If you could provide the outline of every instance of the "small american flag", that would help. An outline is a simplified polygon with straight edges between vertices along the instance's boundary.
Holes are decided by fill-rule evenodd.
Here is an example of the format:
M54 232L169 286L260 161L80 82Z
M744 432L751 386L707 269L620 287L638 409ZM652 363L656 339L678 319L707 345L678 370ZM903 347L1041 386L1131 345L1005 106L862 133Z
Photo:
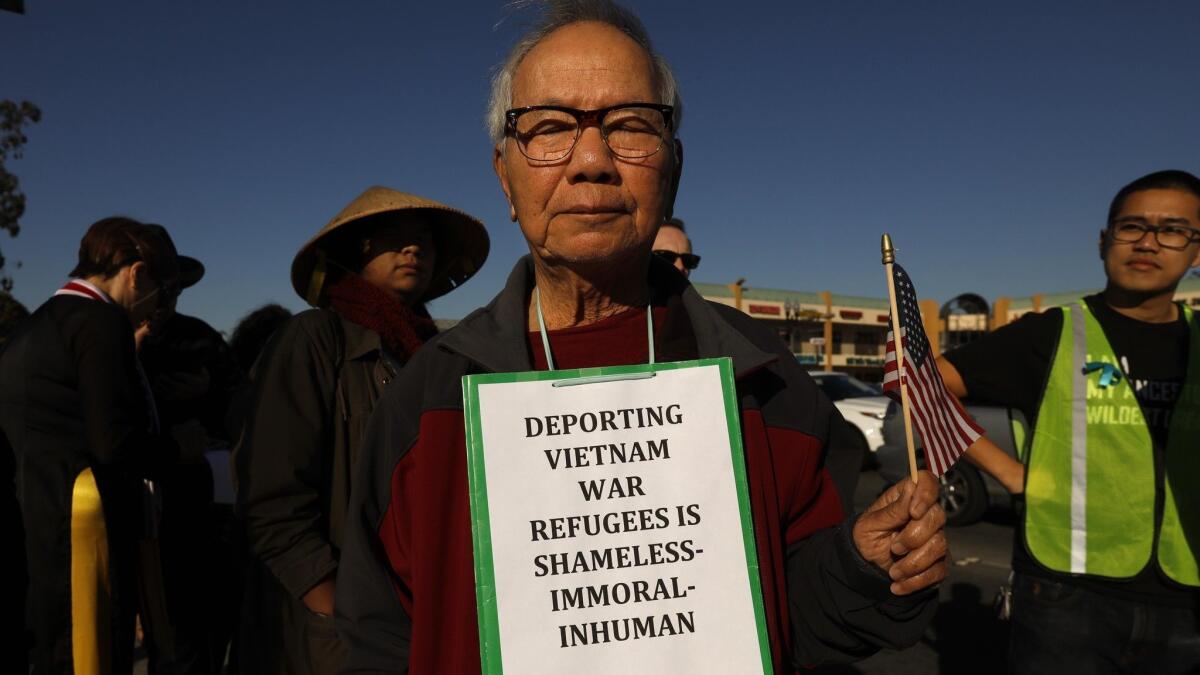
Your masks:
M938 370L928 339L923 329L915 289L909 277L900 265L893 264L893 273L900 328L904 350L904 376L913 420L922 438L927 465L935 476L943 475L976 439L984 432L966 413L959 402L946 388ZM889 329L883 383L884 393L896 401L900 402L900 380L896 359L894 333Z

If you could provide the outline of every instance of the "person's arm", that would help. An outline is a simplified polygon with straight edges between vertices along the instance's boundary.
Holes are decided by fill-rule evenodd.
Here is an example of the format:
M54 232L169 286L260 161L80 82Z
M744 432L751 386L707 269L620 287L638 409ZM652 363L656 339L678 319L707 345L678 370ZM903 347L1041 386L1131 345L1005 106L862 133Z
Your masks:
M303 599L313 612L331 614L332 580L338 565L328 538L328 515L325 511L329 479L326 468L332 440L330 431L339 343L334 322L310 315L291 320L257 370L252 409L235 452L238 508L245 521L247 537L252 550L295 598Z
M945 515L937 504L937 483L928 472L920 472L920 487L905 479L882 494L865 513L842 519L833 477L818 461L808 466L788 512L786 572L790 622L792 664L799 668L856 661L884 648L901 649L919 640L936 610L937 594L933 588L946 573L946 543L942 530ZM810 413L817 422L808 425L818 436L840 419L835 407L823 397L818 397ZM827 457L831 443L793 436L795 443L807 442L809 451L815 449Z
M1024 466L985 436L981 437L969 447L966 453L967 460L994 477L1012 494L1022 494L1024 487ZM939 371L948 390L959 399L966 397L968 393L964 380L953 364L943 357L938 357L937 364Z
M922 487L920 504L912 499L913 487L894 486L864 515L845 517L842 503L850 504L861 465L831 466L830 452L836 452L839 426L847 423L779 341L778 345L779 365L792 393L787 404L790 428L807 431L777 435L772 455L781 458L817 453L821 459L798 466L777 465L775 471L787 474L793 483L792 503L785 505L786 585L789 610L790 659L794 667L804 669L823 664L849 663L867 657L882 648L904 648L919 640L932 619L937 605L935 586L945 574L945 538L940 534L945 515L936 503L937 491L929 472L921 472ZM885 548L878 564L860 549L872 541L893 543L904 536L911 550L893 553ZM922 525L904 528L918 520ZM894 566L897 578L888 576ZM894 521L881 518L886 512ZM901 567L892 563L907 560Z
M787 569L793 643L792 663L801 668L859 660L883 648L902 649L919 641L938 607L935 586L946 577L948 549L943 531L945 515L936 503L937 483L928 472L920 472L918 485L904 479L882 494L868 510L851 521L818 532L790 547Z

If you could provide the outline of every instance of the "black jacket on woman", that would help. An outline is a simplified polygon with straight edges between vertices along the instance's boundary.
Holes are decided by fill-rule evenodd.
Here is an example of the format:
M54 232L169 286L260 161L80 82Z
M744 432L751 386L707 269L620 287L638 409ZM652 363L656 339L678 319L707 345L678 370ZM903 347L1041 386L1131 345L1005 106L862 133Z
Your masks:
M23 518L29 575L27 618L33 642L29 660L34 673L69 673L73 671L71 616L71 522L73 486L83 470L92 469L100 495L108 538L109 578L112 585L110 673L129 673L132 667L133 623L137 594L134 584L135 543L143 523L141 481L156 466L173 461L178 446L150 433L152 415L147 392L138 370L132 324L120 307L97 300L63 295L53 297L36 310L11 338L0 360L0 426L12 447L16 462L15 481Z
M324 308L299 313L282 326L263 352L252 374L253 402L234 453L238 506L255 559L245 589L238 667L246 675L265 673L324 673L336 670L344 653L331 619L311 613L301 599L311 588L336 575L350 490L351 474L371 410L386 384L395 377L398 366L385 354L379 334Z

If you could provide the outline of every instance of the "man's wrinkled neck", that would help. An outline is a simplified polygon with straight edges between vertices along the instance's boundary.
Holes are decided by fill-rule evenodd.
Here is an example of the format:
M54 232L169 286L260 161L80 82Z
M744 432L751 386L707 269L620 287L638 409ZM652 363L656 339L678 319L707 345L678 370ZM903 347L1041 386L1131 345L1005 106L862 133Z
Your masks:
M1110 282L1103 292L1103 299L1114 311L1133 319L1149 323L1167 323L1177 320L1178 310L1174 303L1175 287L1160 291L1133 291L1115 286Z
M585 325L598 322L631 309L646 306L650 295L647 279L649 255L647 251L620 261L612 260L597 264L552 264L533 256L535 283L540 295L541 305L547 331ZM535 299L531 295L528 316L530 330L538 330Z

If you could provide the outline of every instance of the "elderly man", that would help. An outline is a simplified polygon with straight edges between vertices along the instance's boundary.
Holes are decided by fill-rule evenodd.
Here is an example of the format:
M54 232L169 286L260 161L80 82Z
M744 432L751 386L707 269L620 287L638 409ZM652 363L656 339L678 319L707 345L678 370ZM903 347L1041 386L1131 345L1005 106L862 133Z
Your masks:
M687 234L683 220L676 217L671 217L660 226L652 246L652 251L655 256L671 264L686 277L690 277L691 271L697 268L700 262L700 256L694 254L691 241Z
M539 303L551 351L559 369L644 363L648 360L647 311L653 312L655 350L660 361L726 356L733 360L764 609L775 673L789 673L800 666L857 659L885 646L898 648L917 641L936 607L932 587L945 577L947 548L933 476L894 486L854 521L846 521L823 461L828 432L837 412L776 339L743 314L707 303L668 266L651 258L655 231L669 216L681 171L682 147L675 136L679 109L673 76L634 16L604 0L551 4L546 20L518 43L494 83L491 125L495 171L531 253L515 266L502 293L416 356L402 375L404 386L389 387L372 420L350 511L335 608L350 653L345 672L476 673L481 669L460 377L467 374L547 369L537 317Z

